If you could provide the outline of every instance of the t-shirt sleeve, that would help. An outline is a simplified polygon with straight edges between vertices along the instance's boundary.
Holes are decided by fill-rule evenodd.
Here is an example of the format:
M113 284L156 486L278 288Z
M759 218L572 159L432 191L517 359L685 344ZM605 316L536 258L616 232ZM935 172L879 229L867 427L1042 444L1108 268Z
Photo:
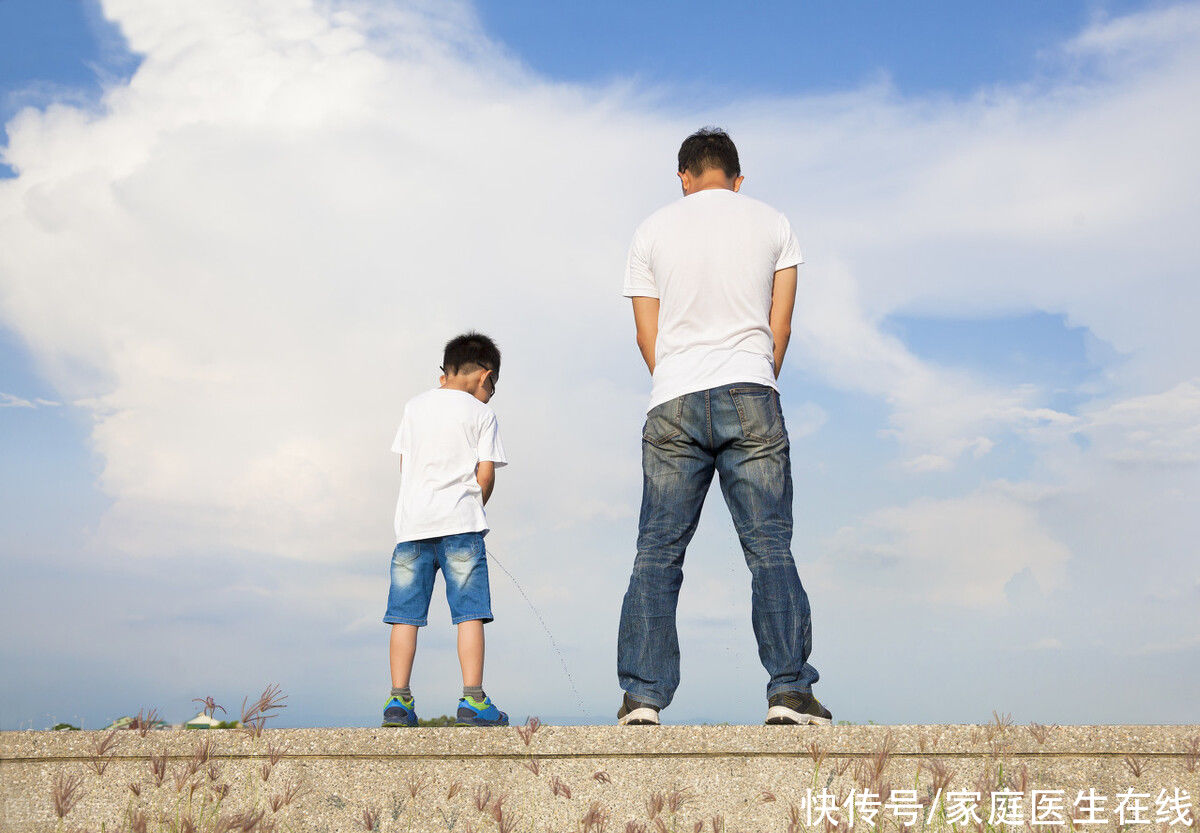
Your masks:
M507 464L507 460L504 451L495 414L489 411L482 419L479 441L477 449L477 460L482 461L491 461L498 468Z
M643 231L640 227L635 233L629 250L625 272L623 291L625 297L643 297L660 298L659 292L650 266L648 248Z
M776 259L775 272L780 270L803 263L803 258L798 242L786 217L781 214L779 232L779 254Z
M403 457L408 455L411 450L411 432L406 410L403 416L392 445L392 451L397 454L401 455L401 467L403 464Z

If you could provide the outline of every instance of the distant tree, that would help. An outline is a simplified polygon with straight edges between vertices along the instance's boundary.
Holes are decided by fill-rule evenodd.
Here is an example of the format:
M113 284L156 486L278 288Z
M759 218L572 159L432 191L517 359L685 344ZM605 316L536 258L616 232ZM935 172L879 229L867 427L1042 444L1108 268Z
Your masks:
M443 727L455 725L455 719L445 715L442 715L434 718L422 719L418 719L418 725L424 727Z

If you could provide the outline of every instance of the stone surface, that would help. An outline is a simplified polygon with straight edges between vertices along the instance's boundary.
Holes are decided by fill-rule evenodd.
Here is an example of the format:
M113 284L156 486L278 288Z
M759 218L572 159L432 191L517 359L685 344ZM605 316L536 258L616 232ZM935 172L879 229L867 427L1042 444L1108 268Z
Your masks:
M0 831L131 830L138 812L145 813L148 830L168 830L190 817L198 830L216 830L218 819L244 811L263 810L259 830L363 831L369 814L380 831L711 831L782 831L822 828L815 807L824 791L838 805L854 790L880 793L882 827L902 830L906 799L920 803L915 829L947 828L939 812L952 790L980 793L978 815L988 820L993 792L1006 789L1022 793L1022 814L1028 820L1033 790L1063 790L1062 819L1083 818L1075 804L1080 789L1108 798L1099 817L1116 830L1123 793L1126 825L1136 827L1135 814L1159 829L1182 830L1196 808L1163 809L1157 799L1185 792L1200 804L1200 726L1072 726L1041 729L1000 723L982 726L892 726L770 727L766 726L542 727L526 739L515 729L267 729L259 739L237 730L118 732L104 758L96 757L105 732L0 732ZM52 802L56 779L79 778L79 800L60 823ZM165 762L165 778L157 786L152 764L155 755ZM289 804L281 803L290 784L301 791ZM840 805L835 816L846 830L848 810ZM947 777L939 803L934 783ZM217 804L219 785L228 785L227 795Z

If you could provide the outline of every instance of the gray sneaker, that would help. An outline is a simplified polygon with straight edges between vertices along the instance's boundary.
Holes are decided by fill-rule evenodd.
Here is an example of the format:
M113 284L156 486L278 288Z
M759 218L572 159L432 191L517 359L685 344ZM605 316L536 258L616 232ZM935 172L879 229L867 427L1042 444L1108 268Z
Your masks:
M803 725L807 724L822 725L832 725L832 715L812 694L792 691L783 691L771 696L768 703L769 705L766 723L772 725Z
M659 708L650 704L638 701L625 692L622 705L618 713L618 725L659 725Z

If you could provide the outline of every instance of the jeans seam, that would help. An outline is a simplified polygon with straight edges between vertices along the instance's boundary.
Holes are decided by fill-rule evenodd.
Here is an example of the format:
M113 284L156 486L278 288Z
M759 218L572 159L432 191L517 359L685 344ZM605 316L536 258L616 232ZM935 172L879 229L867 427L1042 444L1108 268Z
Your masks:
M711 410L711 390L705 390L705 409L707 433L708 443L708 447L711 449L714 443L713 438L712 417Z

